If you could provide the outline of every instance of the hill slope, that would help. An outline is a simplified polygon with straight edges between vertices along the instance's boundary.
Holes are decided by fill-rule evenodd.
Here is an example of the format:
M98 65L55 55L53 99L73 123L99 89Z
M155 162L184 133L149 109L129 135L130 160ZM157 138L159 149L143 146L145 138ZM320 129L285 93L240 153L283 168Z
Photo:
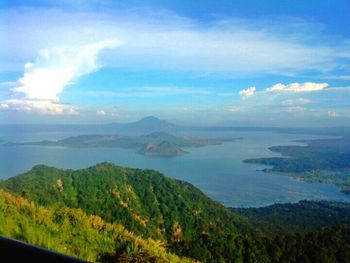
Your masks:
M27 198L41 205L50 205L59 204L74 208L80 208L88 214L101 216L104 220L124 225L127 229L145 237L151 237L166 241L173 250L181 254L192 256L192 251L183 249L195 243L198 244L200 250L206 251L211 249L206 247L208 243L203 238L217 239L229 235L233 238L240 232L249 232L249 225L241 217L219 204L213 201L196 188L188 183L168 178L156 171L124 168L107 163L103 163L86 169L78 170L62 170L41 165L35 167L30 171L21 175L0 182L0 186L6 190ZM225 245L220 249L225 251ZM221 251L214 252L220 255Z
M232 211L240 213L242 216L246 216L253 225L261 229L265 232L272 234L291 233L306 233L323 227L338 226L342 224L350 225L350 203L335 202L327 201L301 201L294 204L275 204L270 206L257 208L232 208Z
M140 260L145 261L180 262L186 261L190 263L189 259L181 258L169 253L162 246L160 242L150 240L144 240L136 236L120 225L107 223L97 216L89 216L79 209L72 209L65 207L46 208L38 206L20 197L16 197L0 189L0 234L20 240L35 245L90 261L112 261L116 262L123 261L136 261Z
M319 229L307 233L299 232L290 234L270 233L268 227L274 224L267 225L267 231L259 231L260 227L265 228L264 216L260 217L253 214L253 222L258 231L252 231L250 224L241 217L211 200L190 184L168 178L155 171L123 168L108 163L104 163L89 168L75 171L71 170L62 170L45 166L37 166L27 173L0 182L1 187L41 204L46 204L47 208L37 206L21 197L15 197L0 190L0 234L23 240L27 242L91 260L111 261L158 262L176 262L180 259L164 250L162 243L169 251L206 262L216 262L295 263L299 262L350 263L350 229L347 225ZM281 214L282 225L285 215L276 208L277 217ZM144 240L147 236L153 237L158 241ZM115 223L105 223L104 219ZM124 229L133 230L133 234ZM144 235L142 239L136 234Z

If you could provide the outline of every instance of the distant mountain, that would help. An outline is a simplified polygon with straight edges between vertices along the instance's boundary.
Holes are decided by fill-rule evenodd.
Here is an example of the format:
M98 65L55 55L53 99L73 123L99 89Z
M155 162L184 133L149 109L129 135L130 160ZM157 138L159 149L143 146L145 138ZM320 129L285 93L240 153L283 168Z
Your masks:
M149 117L145 117L140 120L135 122L125 123L114 123L106 125L109 129L113 129L116 133L123 134L129 134L138 135L147 134L155 132L169 132L173 131L177 129L177 126L165 120L161 120L153 116L147 116Z
M178 147L173 143L168 141L163 141L157 144L151 143L145 146L138 151L138 153L144 155L149 156L168 157L172 157L182 155L186 153L185 151Z
M169 133L162 131L158 131L160 132L153 132L149 134L141 136L141 137L151 141L160 141L165 140L172 141L172 142L177 140L179 138Z
M131 124L135 125L144 126L162 127L170 125L173 126L173 125L169 123L169 122L165 120L161 120L156 117L152 116L148 116L143 118L142 119Z
M134 122L120 123L96 124L10 124L8 125L0 124L0 130L5 133L20 132L28 133L35 132L63 132L87 134L99 134L104 133L124 135L142 135L160 131L171 132L175 131L183 127L171 123L168 121L159 119L153 116L149 116Z
M0 124L0 130L6 134L17 133L21 132L25 133L40 132L64 132L78 134L115 134L127 136L137 136L149 134L155 132L169 132L171 133L181 131L181 132L210 131L214 132L221 131L241 131L272 132L298 134L327 135L341 136L348 137L350 133L350 127L306 128L286 128L270 127L258 124L254 125L244 122L225 122L214 125L190 126L192 125L183 126L174 124L166 120L162 120L153 116L149 116L135 122L121 123L97 124L12 124Z

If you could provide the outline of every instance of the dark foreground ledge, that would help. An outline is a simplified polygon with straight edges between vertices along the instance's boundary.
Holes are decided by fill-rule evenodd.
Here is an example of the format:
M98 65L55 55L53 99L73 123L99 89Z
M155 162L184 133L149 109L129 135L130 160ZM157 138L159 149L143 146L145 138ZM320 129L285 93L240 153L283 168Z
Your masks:
M87 262L80 259L75 258L62 254L45 249L30 245L23 242L8 238L0 236L0 261L3 262L47 262L51 263L62 262Z

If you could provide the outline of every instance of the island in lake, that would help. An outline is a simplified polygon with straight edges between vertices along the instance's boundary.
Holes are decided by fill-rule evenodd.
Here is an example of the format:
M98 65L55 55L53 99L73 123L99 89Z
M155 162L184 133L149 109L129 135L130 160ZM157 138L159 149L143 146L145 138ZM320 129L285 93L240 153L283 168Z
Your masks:
M272 168L267 168L263 171L270 172L276 172L280 174L286 175L306 181L313 182L330 183L339 186L344 193L350 193L350 137L346 136L336 139L324 139L304 141L299 141L307 143L307 146L297 146L293 145L285 146L276 146L268 148L272 151L280 153L284 157L261 158L244 160L248 163L257 163L272 166Z
M140 154L151 156L167 157L178 156L187 152L180 148L202 147L212 145L218 145L227 142L233 142L243 138L204 138L192 136L184 136L180 137L164 132L154 132L150 134L138 136L125 136L113 134L102 134L86 135L72 136L61 140L51 141L46 140L34 142L23 142L19 143L9 142L3 145L8 146L36 145L38 146L56 146L80 148L103 147L134 149Z
M168 141L161 141L163 142L157 144L151 143L144 147L140 149L137 153L147 156L152 156L167 157L178 156L182 155L186 153L185 151L178 147L173 143Z

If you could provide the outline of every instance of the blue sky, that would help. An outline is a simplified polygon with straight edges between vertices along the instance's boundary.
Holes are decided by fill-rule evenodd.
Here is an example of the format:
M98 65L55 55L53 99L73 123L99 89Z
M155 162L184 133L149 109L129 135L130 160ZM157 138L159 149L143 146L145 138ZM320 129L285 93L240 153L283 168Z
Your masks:
M179 123L281 126L323 126L348 125L350 118L350 7L349 1L282 0L260 1L201 1L199 5L194 1L83 1L13 1L0 1L0 123L101 123L133 121L146 115L153 115Z

